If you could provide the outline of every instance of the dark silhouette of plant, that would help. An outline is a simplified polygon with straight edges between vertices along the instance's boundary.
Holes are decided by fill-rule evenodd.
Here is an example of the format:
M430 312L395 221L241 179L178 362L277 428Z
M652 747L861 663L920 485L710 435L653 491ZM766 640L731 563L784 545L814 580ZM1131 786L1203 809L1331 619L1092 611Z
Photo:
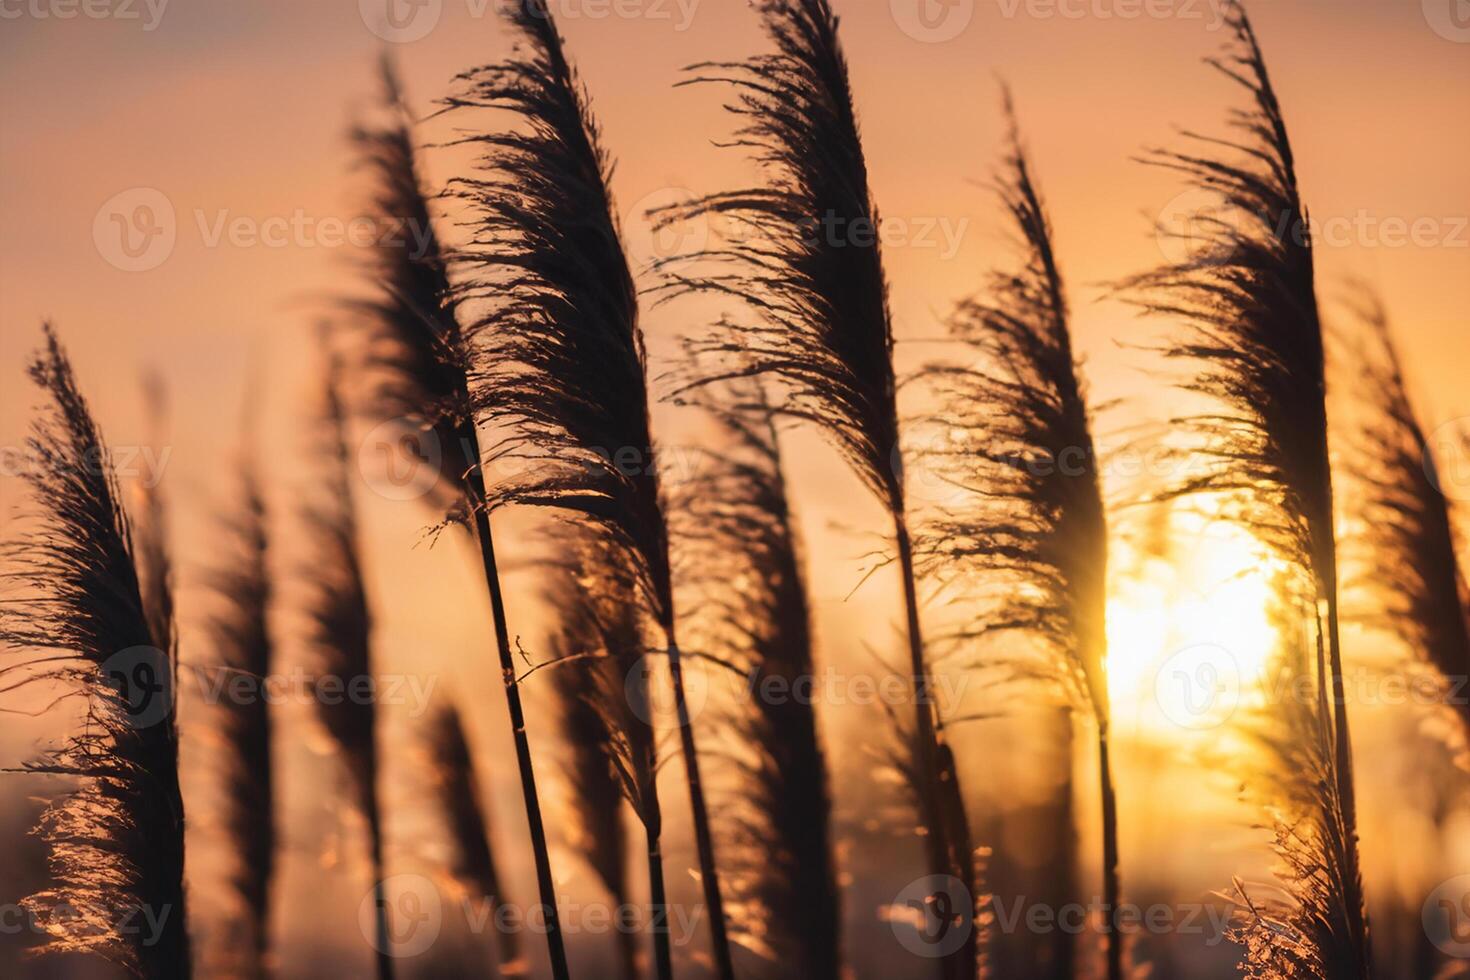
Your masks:
M805 581L774 421L757 397L722 414L720 457L699 478L680 488L675 529L683 564L691 568L688 583L697 590L710 637L700 648L745 674L746 698L735 711L731 727L737 746L730 751L740 780L724 813L733 879L744 915L733 920L745 943L766 955L778 976L836 980L844 974L841 941L841 899L832 834L832 800L817 719L810 697L815 676L810 616Z
M709 338L692 344L700 362L687 388L757 376L772 378L776 409L781 415L814 423L829 436L891 516L904 591L915 711L905 771L916 798L930 874L955 878L974 896L978 894L978 873L954 758L931 695L932 674L923 639L900 453L891 319L874 207L836 19L826 0L764 0L757 6L775 51L740 62L695 65L688 83L717 82L731 86L737 96L729 108L744 120L734 143L749 149L768 174L766 186L709 195L660 212L662 224L721 216L746 232L733 244L682 258L725 263L725 269L705 276L671 271L662 291L666 299L693 292L727 296L749 304L751 317L725 321ZM959 950L941 962L946 976L974 978L979 964L978 932L972 909L961 911L969 937Z
M221 703L219 737L214 756L224 775L224 831L232 851L229 884L240 904L245 934L235 945L244 976L262 978L269 974L271 893L277 842L274 807L275 789L271 747L273 727L269 700L265 697L227 698ZM273 591L269 567L270 540L265 503L253 454L246 455L237 466L237 498L215 518L220 540L214 563L203 578L216 604L206 623L214 667L227 674L225 691L233 677L249 678L255 690L261 690L272 669L273 653L269 614Z
M444 709L434 718L430 734L432 758L431 769L434 776L440 810L446 815L454 846L454 857L451 871L455 879L473 888L477 895L489 901L492 921L498 921L497 914L505 899L491 846L485 806L458 710L452 706ZM518 931L501 929L496 935L501 976L514 976L525 972L525 963L520 954Z
M387 222L403 222L412 233L401 244L384 243L374 250L365 273L376 289L375 297L350 304L366 334L368 356L360 374L364 382L359 401L370 418L400 427L411 466L432 464L436 498L454 508L449 518L473 527L490 599L500 672L504 683L529 828L553 974L559 980L568 978L564 940L558 916L549 852L507 621L487 499L475 403L472 342L458 320L458 297L449 280L447 254L439 243L418 168L410 116L389 61L383 64L387 108L395 120L383 128L359 127L352 134L364 163L377 177L376 211Z
M1364 383L1360 391L1373 413L1362 436L1361 461L1353 474L1365 492L1352 496L1365 535L1361 545L1371 562L1371 585L1384 604L1367 622L1396 636L1434 675L1448 705L1455 688L1470 674L1470 599L1456 549L1456 538L1450 504L1440 486L1440 469L1410 400L1387 312L1379 297L1364 289L1353 307L1371 336L1372 350L1366 351L1360 366ZM1454 704L1458 731L1454 746L1462 756L1470 746L1470 704L1462 696Z
M35 529L5 549L19 595L0 606L0 643L38 653L6 669L21 675L7 689L53 680L86 703L83 727L57 748L25 766L23 771L76 778L80 787L48 805L35 832L49 845L53 887L25 898L23 905L50 937L42 953L76 952L101 956L142 980L179 980L192 974L184 892L184 813L178 775L178 732L173 702L177 661L161 515L155 513L136 542L102 438L54 330L47 324L45 347L30 361L29 376L52 400L34 424L27 445L34 464L25 474L38 506ZM143 563L150 565L147 595L140 584Z
M323 462L322 492L305 504L302 512L311 554L310 564L300 572L312 646L319 676L339 679L345 690L353 690L363 678L373 679L371 644L372 622L359 554L358 531L348 474L351 465L340 393L341 367L338 356L329 350L321 417L316 421L322 446L319 457ZM388 980L395 974L384 890L383 822L378 786L380 761L377 739L378 720L375 702L354 697L313 700L320 721L338 751L350 781L352 797L367 825L376 919L375 951L378 978Z
M1199 437L1201 465L1175 482L1164 495L1219 494L1234 510L1234 516L1313 578L1319 641L1324 645L1327 723L1332 733L1329 771L1348 846L1342 887L1356 959L1351 976L1365 975L1370 961L1368 929L1356 848L1356 809L1339 631L1338 573L1325 395L1324 346L1314 284L1314 256L1285 123L1250 21L1241 5L1231 2L1226 19L1235 39L1226 56L1210 62L1250 93L1252 107L1231 113L1238 141L1189 135L1205 149L1236 150L1239 160L1156 150L1147 161L1184 174L1200 189L1220 196L1223 210L1196 218L1194 246L1187 257L1123 283L1148 313L1187 321L1191 334L1168 349L1168 356L1200 364L1202 371L1184 387L1222 402L1220 410L1173 421Z
M1046 650L1044 671L1064 689L1068 701L1096 724L1100 790L1107 977L1118 980L1124 976L1122 937L1115 918L1120 899L1117 804L1112 773L1106 657L1107 520L1087 406L1072 344L1066 295L1052 245L1052 231L1022 144L1009 93L1004 103L1010 126L1009 147L998 184L1000 200L1018 228L1025 253L1021 269L992 274L987 293L962 302L951 319L950 334L971 357L972 365L932 365L923 372L940 397L937 419L947 435L925 453L957 488L968 490L963 503L949 505L925 529L919 545L924 571L945 584L973 585L977 577L1001 584L997 605L968 630L970 638L1017 631L1040 642Z
M1240 775L1244 797L1267 814L1267 827L1272 833L1281 896L1259 899L1241 880L1234 883L1236 918L1230 937L1246 949L1241 973L1251 980L1281 980L1294 977L1368 977L1371 961L1365 960L1358 932L1360 910L1354 910L1352 896L1358 891L1356 841L1342 817L1344 808L1334 776L1335 748L1323 647L1314 650L1305 628L1313 598L1303 595L1293 576L1283 575L1278 585L1279 605L1273 614L1281 630L1282 646L1275 665L1283 689L1310 691L1308 698L1287 697L1279 703L1257 709L1246 719L1246 730L1265 765L1255 753L1247 756Z
M611 896L621 905L629 893L624 867L625 843L620 802L626 801L644 828L654 926L655 975L662 980L673 976L666 900L661 839L662 817L656 782L660 756L653 718L643 632L634 593L636 572L628 567L619 550L597 535L565 529L558 532L560 572L549 596L560 615L560 627L553 644L555 686L561 703L563 731L572 756L568 774L573 792L573 814L581 850ZM619 974L627 980L640 976L633 934L619 931Z
M727 929L695 738L685 693L684 660L678 643L668 539L655 449L651 437L643 339L638 324L638 296L625 258L609 188L610 164L554 23L541 0L512 3L505 13L527 47L507 61L468 70L444 104L450 112L495 108L513 113L525 123L524 129L473 133L461 141L483 147L479 177L453 180L449 192L469 201L476 213L465 262L470 280L460 298L481 306L471 330L485 344L479 405L511 425L513 432L490 453L494 462L520 461L519 472L492 490L491 505L522 504L574 513L589 530L623 553L617 564L631 576L634 597L661 630L668 659L716 970L723 980L733 977Z

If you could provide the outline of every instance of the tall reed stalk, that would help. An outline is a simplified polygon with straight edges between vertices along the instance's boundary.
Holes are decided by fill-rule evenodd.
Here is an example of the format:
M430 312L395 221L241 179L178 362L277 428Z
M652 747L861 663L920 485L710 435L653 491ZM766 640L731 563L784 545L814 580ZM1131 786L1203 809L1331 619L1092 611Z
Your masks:
M269 974L271 889L276 858L275 782L271 751L273 730L269 698L226 698L222 706L217 753L224 776L225 833L233 852L229 882L243 914L246 934L236 948L237 962L246 977L263 978ZM220 548L204 579L216 605L206 624L215 667L229 675L250 678L261 689L272 672L273 650L269 617L273 589L268 564L270 544L265 503L253 454L246 456L238 465L236 498L217 518Z
M491 917L496 916L506 901L491 844L485 805L458 709L446 707L434 720L430 731L431 763L440 810L447 816L454 847L452 873L456 879L475 889L477 896L488 901ZM518 932L506 929L496 936L500 976L519 976L527 971L520 954Z
M1371 586L1383 599L1383 607L1367 621L1396 635L1434 678L1438 693L1457 720L1450 739L1463 767L1470 758L1470 698L1453 696L1470 676L1470 597L1457 553L1453 516L1440 481L1443 474L1412 404L1386 310L1378 296L1364 290L1353 307L1369 334L1371 345L1362 361L1364 392L1372 414L1365 428L1360 463L1354 476L1366 492L1353 495L1364 536L1365 559L1371 562Z
M949 505L921 536L925 570L941 581L1001 580L1003 598L969 632L972 640L1003 633L1020 633L1040 643L1046 652L1044 670L1064 688L1067 700L1096 725L1107 978L1122 980L1125 954L1116 916L1120 900L1117 805L1112 771L1106 657L1107 520L1088 410L1072 344L1067 297L1053 248L1051 228L1022 143L1008 91L1004 102L1011 132L997 191L1026 249L1020 269L993 273L986 294L962 302L950 321L950 334L974 363L931 366L924 372L940 398L939 420L947 435L928 453L955 486L970 489L963 504Z
M371 645L372 623L360 559L357 522L348 475L352 463L347 444L346 422L340 397L341 368L338 356L329 350L319 428L323 467L320 495L304 504L303 519L311 549L310 565L301 571L311 643L319 676L337 678L347 689L373 674ZM366 822L374 898L376 973L380 980L391 980L395 973L385 890L383 819L378 783L380 765L377 706L372 701L350 698L313 701L323 727L338 751L349 778L353 801Z
M518 462L520 471L492 491L492 505L519 504L553 508L574 517L622 553L640 605L660 628L667 657L717 975L732 979L733 965L697 747L685 687L657 455L651 435L643 337L638 322L638 297L622 244L609 186L610 168L595 121L543 0L517 0L505 12L526 47L510 60L468 70L444 104L449 112L502 109L524 123L523 129L473 133L461 141L485 148L478 165L484 176L453 181L449 190L475 207L475 236L465 252L470 279L461 298L481 307L472 331L486 340L481 405L508 423L511 431L491 455L496 462Z
M826 760L810 695L815 677L812 628L803 567L774 420L758 396L745 403L733 398L721 411L724 433L714 465L681 490L675 529L683 564L691 568L689 583L697 588L708 638L699 648L744 673L745 701L738 705L732 718L733 756L740 779L734 798L723 810L730 844L732 889L743 898L743 915L731 916L745 943L766 955L774 975L829 980L843 977L841 897L832 828L832 804Z
M433 472L412 471L409 478L425 481L435 501L452 506L451 518L472 527L490 600L499 668L504 686L529 829L553 975L559 980L569 977L548 843L508 627L482 467L483 454L472 389L474 376L472 339L459 323L457 296L450 283L447 252L439 242L419 171L410 115L390 62L383 61L385 104L394 121L380 128L359 126L352 134L363 164L377 179L375 210L388 222L402 222L412 233L396 243L386 239L372 252L366 274L375 291L375 297L352 304L365 331L368 356L362 370L367 385L359 400L369 416L397 426L434 467Z
M1248 713L1243 724L1255 751L1243 753L1240 776L1245 798L1264 812L1278 862L1275 873L1282 895L1259 898L1239 880L1235 881L1237 916L1230 937L1246 949L1240 972L1250 980L1285 980L1297 977L1349 978L1370 976L1371 962L1364 959L1354 906L1357 843L1343 818L1344 808L1334 773L1336 749L1324 648L1308 627L1313 598L1301 588L1296 576L1283 575L1277 585L1278 603L1272 614L1281 631L1282 643L1274 664L1285 689L1308 692L1309 696L1263 706Z
M1255 34L1243 8L1232 0L1226 14L1233 41L1226 55L1209 61L1248 93L1251 107L1231 113L1235 140L1187 135L1201 147L1196 153L1153 151L1146 162L1184 174L1203 192L1218 197L1220 210L1197 217L1187 257L1124 282L1146 312L1188 322L1192 332L1166 351L1170 357L1199 364L1201 371L1185 388L1222 402L1221 410L1175 421L1199 438L1201 464L1177 480L1167 495L1219 494L1235 509L1235 517L1312 577L1331 735L1330 775L1348 846L1343 891L1354 954L1351 976L1366 976L1372 959L1356 844L1357 824L1350 737L1343 677L1332 471L1329 458L1324 347L1314 283L1314 254L1284 118ZM1234 157L1209 155L1234 150Z
M573 811L582 851L611 896L621 905L629 898L624 867L626 844L621 817L621 802L626 801L644 829L650 893L655 922L668 920L662 848L662 813L656 785L660 756L643 656L645 647L633 577L617 551L596 537L574 532L560 535L563 577L550 592L561 625L552 647L561 666L553 674L562 709L563 728L571 755L569 777L573 792ZM633 933L622 930L619 936L619 971L624 980L634 980L641 975ZM661 980L672 978L671 941L667 929L653 930L655 975Z
M33 464L25 473L38 509L34 528L4 549L19 596L0 605L0 643L37 653L4 669L19 676L4 689L54 681L85 704L82 728L22 771L78 779L79 787L46 807L36 831L49 847L53 887L25 898L22 905L48 935L42 953L85 953L103 957L131 976L148 980L186 980L192 974L184 889L184 812L178 772L179 738L173 697L177 689L177 656L167 559L160 514L155 513L136 542L105 445L58 338L48 323L45 347L30 361L29 376L51 401L34 423L26 445ZM144 563L150 566L146 588L142 583Z
M740 62L694 65L688 83L715 82L731 85L737 96L729 108L744 121L734 142L749 149L768 176L767 186L714 194L662 211L662 223L726 218L743 230L740 242L682 258L726 263L728 270L706 275L671 270L663 290L666 299L695 291L745 301L753 313L745 319L727 321L719 333L694 345L704 362L691 387L758 375L774 378L777 412L816 424L830 437L891 516L902 584L914 702L908 773L920 814L930 874L956 880L973 898L978 895L978 872L954 756L931 693L932 675L921 627L918 590L901 460L891 318L874 206L837 21L827 0L765 0L757 6L775 51ZM945 977L973 979L979 968L979 945L973 907L961 913L968 936L960 949L940 963Z

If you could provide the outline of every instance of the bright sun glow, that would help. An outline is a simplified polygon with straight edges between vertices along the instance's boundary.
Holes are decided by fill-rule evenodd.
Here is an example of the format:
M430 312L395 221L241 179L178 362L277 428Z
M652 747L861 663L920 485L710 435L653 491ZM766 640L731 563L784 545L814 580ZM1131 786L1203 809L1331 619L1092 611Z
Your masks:
M1160 558L1123 550L1118 559L1108 606L1109 686L1115 717L1124 725L1133 722L1142 733L1212 728L1232 712L1242 692L1258 685L1278 640L1269 616L1277 564L1251 534L1235 526L1193 515L1176 514L1172 529L1176 553Z

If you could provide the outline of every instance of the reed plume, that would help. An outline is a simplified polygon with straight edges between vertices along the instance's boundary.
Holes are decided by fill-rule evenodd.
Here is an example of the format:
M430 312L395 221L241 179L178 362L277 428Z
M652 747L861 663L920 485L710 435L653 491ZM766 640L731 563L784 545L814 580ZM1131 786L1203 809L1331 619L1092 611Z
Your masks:
M47 806L34 832L48 844L53 887L30 896L22 904L50 937L40 952L97 954L142 980L179 980L192 975L184 891L184 813L178 774L179 739L173 701L177 655L162 538L135 541L101 435L53 328L46 324L44 348L30 361L29 376L52 400L34 424L26 445L34 465L25 474L39 508L35 530L6 548L20 596L0 606L0 643L39 652L10 668L22 676L11 687L54 680L85 702L84 725L58 748L25 766L24 771L75 778L81 786ZM145 596L140 580L140 564L152 564L151 595ZM153 520L147 533L161 531L161 521Z
M454 846L454 861L450 870L455 879L473 888L479 896L489 901L492 921L505 899L491 846L484 802L458 709L448 706L434 720L430 736L433 770L440 809L447 815ZM513 930L500 930L497 935L500 976L520 976L528 970L520 954L518 933Z
M1343 816L1346 804L1337 796L1335 745L1324 651L1319 642L1314 649L1309 610L1314 599L1293 586L1292 576L1283 575L1278 585L1279 605L1273 612L1283 639L1274 674L1285 690L1306 692L1306 697L1289 696L1280 703L1257 709L1245 728L1265 765L1251 763L1241 774L1246 799L1267 814L1278 864L1275 872L1281 893L1261 900L1238 879L1233 889L1238 913L1230 937L1245 948L1245 960L1239 969L1250 980L1280 980L1291 977L1367 977L1371 973L1361 945L1357 843Z
M248 455L237 465L237 499L216 518L222 545L215 563L205 574L205 584L213 595L217 607L206 623L216 669L253 680L256 697L224 699L216 757L224 776L225 834L233 853L229 885L239 903L246 932L238 948L243 975L261 979L269 974L271 892L276 855L275 788L272 749L273 727L269 699L259 695L272 669L274 650L270 630L269 614L273 591L268 564L271 543L265 504L254 455Z
M377 177L374 207L385 223L401 222L412 232L406 244L385 244L372 252L365 273L377 296L350 305L367 339L360 404L371 419L399 427L409 453L410 481L418 477L417 467L426 461L435 465L433 489L438 499L452 508L448 520L472 526L490 599L499 667L504 684L533 852L553 974L559 980L568 978L564 939L560 925L546 833L511 646L488 506L474 397L471 340L459 322L459 295L450 284L447 253L439 244L420 174L409 112L390 60L381 63L386 107L393 121L383 127L357 127L352 135L364 165Z
M542 0L519 0L505 12L527 47L509 60L463 72L458 89L443 101L448 111L496 109L512 112L526 123L524 130L477 133L463 139L485 149L478 165L484 176L454 181L450 188L478 212L466 262L471 278L462 297L484 305L472 331L485 339L483 403L514 429L491 455L494 461L518 460L523 476L509 478L493 490L492 505L523 504L571 513L623 554L618 563L630 574L633 594L662 632L668 659L717 974L725 980L734 974L695 738L685 694L683 658L678 644L667 527L650 424L643 337L639 328L637 292L625 257L609 187L610 165L598 129L550 14Z
M1174 421L1199 438L1198 465L1177 480L1163 496L1217 493L1234 509L1234 516L1312 577L1315 589L1314 613L1325 652L1328 723L1332 732L1330 772L1350 847L1346 890L1358 975L1369 969L1369 935L1356 852L1356 809L1339 631L1338 569L1327 424L1324 344L1314 284L1314 252L1285 122L1252 26L1242 6L1232 1L1226 17L1234 39L1225 56L1209 62L1248 92L1252 106L1231 112L1235 140L1185 134L1201 146L1199 153L1154 151L1146 162L1184 174L1203 192L1219 195L1222 211L1197 217L1193 230L1197 237L1189 256L1123 283L1146 313L1187 321L1191 334L1166 350L1169 357L1196 363L1201 370L1184 388L1221 402L1220 410ZM1221 148L1238 152L1238 160L1208 155Z
M706 613L708 638L700 647L745 675L747 701L734 712L732 730L738 747L731 753L741 780L726 813L734 891L744 900L745 916L731 915L745 943L765 955L777 976L836 979L844 974L841 944L841 900L832 835L832 806L827 769L811 695L816 674L806 585L774 420L758 396L721 413L725 438L714 466L684 488L675 535Z
M1447 498L1440 488L1440 470L1411 402L1386 310L1378 296L1364 290L1355 304L1355 312L1372 337L1374 349L1362 359L1363 390L1373 415L1363 432L1362 460L1354 475L1366 492L1355 497L1365 537L1360 545L1371 553L1371 587L1384 598L1384 606L1368 622L1397 636L1433 676L1436 689L1458 718L1451 740L1463 766L1470 743L1470 703L1460 690L1470 675L1470 598L1457 554L1453 518Z
M1052 230L1023 147L1009 91L1004 96L1010 143L996 187L1003 206L1018 229L1025 252L1021 268L992 274L987 294L962 301L950 321L950 335L975 362L969 365L933 365L923 371L941 400L937 417L948 435L926 454L956 487L965 489L964 503L951 504L924 529L919 546L925 572L948 584L986 580L1002 598L963 638L1018 632L1040 643L1045 651L1043 671L1096 726L1099 770L1107 977L1118 980L1124 975L1122 938L1114 917L1120 901L1117 805L1112 773L1106 655L1107 520L1087 404L1072 343L1066 292L1053 249Z
M461 503L468 489L469 472L477 462L476 435L469 405L466 351L449 278L447 251L441 246L422 179L413 128L413 118L392 60L385 56L380 63L381 111L387 118L378 124L357 124L348 132L360 168L369 174L374 186L369 209L387 229L401 228L401 235L381 235L367 253L361 272L368 293L344 303L359 334L360 362L355 364L354 408L375 423L399 427L411 466L427 460L435 464L434 500L449 505Z
M634 575L618 549L596 536L578 532L560 532L562 575L550 592L553 604L560 614L560 625L552 646L559 666L554 675L565 737L571 754L567 776L573 792L573 814L579 849L616 903L625 904L629 893L624 864L627 845L619 805L625 800L645 830L651 899L656 924L667 916L661 840L662 817L656 781L660 758L643 655L645 645L637 603L633 598ZM624 980L634 980L641 975L633 934L619 930L619 971ZM673 976L668 930L654 929L655 973L662 980Z
M341 365L337 354L327 350L328 363L318 433L322 447L317 457L325 462L320 496L306 503L303 513L312 558L302 575L309 626L308 639L315 654L318 676L338 679L346 690L355 690L361 678L373 679L371 644L372 622L360 558L357 522L348 476L351 465L343 406L340 397ZM377 736L378 719L375 701L354 697L314 700L320 722L337 750L348 776L352 799L366 823L376 916L375 954L378 980L389 980L394 975L384 890L383 823L377 784L380 764Z
M709 276L670 270L663 298L701 292L743 301L753 312L743 319L727 319L710 338L693 342L700 363L689 388L759 375L778 380L776 408L781 415L815 423L832 441L891 515L905 596L906 624L915 707L910 758L904 767L916 797L931 874L953 877L978 896L978 874L953 755L930 693L932 675L921 630L919 604L900 455L892 328L874 205L836 19L827 0L765 0L757 7L775 51L740 62L695 65L686 84L712 82L730 85L738 96L729 108L743 120L734 143L749 149L767 174L766 186L712 194L660 212L661 224L722 217L744 230L738 242L683 258L719 262L724 267ZM973 978L980 962L976 928L970 928L967 943L942 963L946 976Z

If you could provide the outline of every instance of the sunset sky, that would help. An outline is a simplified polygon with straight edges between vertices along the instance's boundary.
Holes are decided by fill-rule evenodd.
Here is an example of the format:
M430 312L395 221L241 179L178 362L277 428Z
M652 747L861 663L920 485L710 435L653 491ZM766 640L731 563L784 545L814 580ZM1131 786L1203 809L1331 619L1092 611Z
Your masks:
M333 238L366 202L344 133L376 98L375 59L386 50L398 60L412 104L426 116L460 70L502 58L509 46L491 0L179 0L100 4L115 16L60 18L47 0L0 0L0 448L14 459L38 396L22 374L44 318L55 322L110 443L133 448L147 440L139 378L150 369L164 378L171 402L165 486L174 501L185 620L189 573L209 557L208 509L227 489L248 387L262 407L267 477L283 503L301 479L299 417L318 369L311 326L333 297L353 290L352 248ZM1152 146L1180 146L1178 129L1220 134L1242 91L1201 62L1227 41L1217 0L953 0L930 31L915 0L837 0L875 197L891 233L884 247L902 369L932 358L943 314L1015 254L988 182L1004 141L997 80L1008 81L1053 223L1093 403L1123 402L1098 420L1103 448L1122 444L1141 422L1163 418L1178 401L1139 350L1168 329L1106 296L1107 284L1172 257L1153 222L1178 223L1202 203L1172 176L1133 159ZM1386 299L1428 430L1470 414L1465 375L1470 359L1470 39L1462 0L1259 0L1250 9L1291 130L1304 197L1320 226L1318 291L1329 314L1351 277L1367 279ZM673 87L689 63L740 58L764 48L754 13L742 0L558 0L552 5L618 165L612 182L632 255L644 263L699 239L653 240L642 212L685 195L744 186L754 176L739 152L715 147L733 128L716 86ZM379 654L386 669L425 671L487 711L470 725L485 744L502 838L522 833L477 575L466 542L449 535L433 550L420 539L429 511L379 496L368 478L361 487L373 593L396 600L379 614ZM808 435L795 435L791 454L818 615L819 659L853 670L896 655L897 592L881 574L855 593L885 519L835 455ZM1124 635L1132 642L1178 642L1176 626L1196 642L1232 642L1253 628L1201 599L1170 624L1151 618ZM710 310L678 303L646 312L655 376ZM841 804L845 777L871 766L864 748L846 737L872 727L871 715L829 715ZM654 427L673 452L698 441L703 424L682 408L657 407ZM0 766L16 765L56 723L37 720L0 739ZM148 215L173 243L130 259L119 233ZM1118 586L1120 617L1157 598L1158 575ZM512 632L534 633L533 582L512 587ZM26 498L19 478L0 472L0 536ZM427 150L426 169L436 185L463 169L463 152ZM297 911L312 905L310 858L287 872ZM424 142L451 141L454 122L440 118L422 124ZM1248 584L1221 608L1259 614ZM902 886L903 872L869 887L879 902ZM1250 545L1226 541L1217 552L1249 564ZM1206 589L1242 570L1193 571ZM869 800L852 799L846 822L863 827ZM405 734L390 765L411 767L412 739ZM384 26L384 2L402 4L399 32ZM360 891L338 883L331 894L354 906ZM1461 470L1456 493L1470 500L1470 470ZM529 556L512 543L505 553L512 568ZM850 914L871 922L871 909L854 898ZM292 846L315 848L315 831Z

